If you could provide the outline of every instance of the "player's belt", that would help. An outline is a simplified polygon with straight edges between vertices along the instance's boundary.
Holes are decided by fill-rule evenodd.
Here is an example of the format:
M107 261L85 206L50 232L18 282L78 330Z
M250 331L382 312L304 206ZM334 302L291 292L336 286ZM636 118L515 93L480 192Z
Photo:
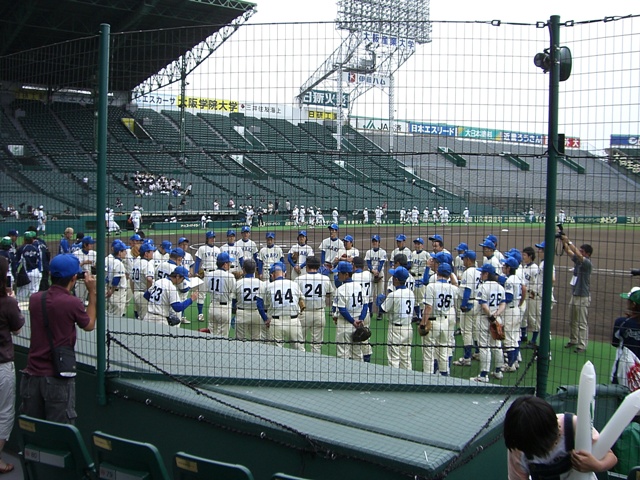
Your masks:
M273 316L272 316L273 319L278 319L283 318L288 316ZM297 313L296 315L293 315L289 316L290 318L294 319L298 317Z
M228 302L213 302L214 306L215 305L225 306L228 305Z
M509 305L508 308L516 308L516 305Z
M408 326L407 324L397 323L393 323L394 326L400 327L404 326Z

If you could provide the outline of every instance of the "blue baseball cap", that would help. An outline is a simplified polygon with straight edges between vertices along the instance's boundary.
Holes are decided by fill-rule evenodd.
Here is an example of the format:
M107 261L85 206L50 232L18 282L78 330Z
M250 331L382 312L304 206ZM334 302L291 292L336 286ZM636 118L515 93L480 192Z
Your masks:
M353 243L354 241L354 240L353 236L349 235L346 235L343 239L343 241L347 241Z
M336 267L336 268L332 270L332 272L337 273L352 273L353 271L353 267L351 263L349 262L344 261L340 261Z
M273 232L267 232L266 235L267 240L269 238L275 239L275 233Z
M412 242L414 243L418 243L424 245L425 243L423 238L419 237L418 237Z
M136 233L130 237L129 240L132 241L142 241L142 237Z
M521 252L517 249L515 248L510 249L505 255L512 258L516 259L519 264L522 263L522 256Z
M427 238L431 241L438 241L442 243L444 243L443 237L442 236L438 234L435 234Z
M90 236L86 236L82 238L82 244L95 244L96 242L97 241Z
M486 239L489 240L495 244L499 243L498 242L498 240L497 236L493 235L494 234L490 234L486 236Z
M172 246L172 242L171 242L167 240L163 240L161 244L162 248L166 250L171 250Z
M375 241L380 242L380 236L376 234L371 237L371 241Z
M518 268L520 263L517 259L512 256L508 256L503 259L500 260L501 263L510 267L511 268L516 269Z
M142 242L145 244L150 244L154 246L155 246L154 240L151 238L144 238L146 239Z
M144 254L145 253L149 251L156 251L156 247L153 244L149 243L143 243L140 248L139 251Z
M404 234L398 234L395 239L397 242L400 241L406 241L406 235Z
M112 242L111 246L114 247L119 244L123 244L123 245L125 244L121 241L123 240L118 239L114 239Z
M542 243L536 244L535 245L536 247L540 249L544 250L545 246L545 241L540 242Z
M7 234L7 236L18 236L19 234L20 233L16 230L9 230Z
M451 255L444 252L440 252L436 253L430 253L431 257L437 262L441 264L448 263L446 264L450 264L454 261Z
M119 253L123 251L127 250L127 246L124 243L120 241L119 243L113 245L113 249L114 253Z
M495 250L496 246L495 245L491 240L485 239L479 246L488 248L494 250Z
M213 231L209 231L207 232L206 232L205 236L207 239L211 238L215 238L216 236L215 232Z
M228 252L221 252L217 257L217 263L230 263L236 260L235 259L235 258L230 256Z
M50 262L50 273L52 277L61 278L69 278L84 271L80 267L79 259L74 254L58 254Z
M405 267L399 266L398 268L392 269L389 270L389 274L398 279L400 282L405 283L409 277L409 272Z
M495 269L493 265L489 264L485 264L482 266L483 267L476 269L482 273L487 273L495 275Z
M283 262L276 262L270 267L269 271L270 273L274 273L275 271L279 271L286 272L286 268Z
M179 244L180 244L185 242L190 243L188 239L185 237L180 237L177 242Z
M185 251L181 248L175 248L170 251L170 255L172 255L184 258L185 256Z
M465 252L470 249L467 243L461 242L455 249L458 251L465 251Z
M300 230L298 233L298 237L301 236L307 237L307 231L305 230Z
M229 229L226 234L227 238L229 236L236 236L236 231L232 229Z
M252 231L251 230L249 226L246 225L241 228L241 233L248 232Z
M438 266L437 273L442 276L446 276L447 277L451 275L452 270L450 265L446 263L443 263Z
M171 272L170 276L175 276L179 275L185 278L189 278L189 273L188 269L182 266L178 266Z
M335 223L331 223L333 224L330 224L328 228L334 230L339 230L339 228L338 224Z
M472 260L476 260L477 256L476 257L476 252L472 250L468 250L466 251L459 256L462 258L468 258Z

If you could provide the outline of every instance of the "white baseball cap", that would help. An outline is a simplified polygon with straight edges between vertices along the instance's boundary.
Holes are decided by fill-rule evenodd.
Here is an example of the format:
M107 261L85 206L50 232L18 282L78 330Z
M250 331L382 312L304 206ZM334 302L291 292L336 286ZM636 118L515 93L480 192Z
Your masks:
M39 209L43 209L44 208L42 204L41 206L40 204Z

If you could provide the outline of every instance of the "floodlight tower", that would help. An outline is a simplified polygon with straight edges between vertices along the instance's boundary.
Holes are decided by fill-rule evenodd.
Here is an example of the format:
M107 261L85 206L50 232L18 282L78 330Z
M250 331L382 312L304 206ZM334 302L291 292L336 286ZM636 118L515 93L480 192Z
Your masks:
M429 19L429 10L430 0L338 0L338 10L337 29L348 31L348 35L342 43L309 78L301 87L298 98L301 103L304 95L325 80L332 79L337 83L337 98L342 99L345 92L349 94L349 104L372 88L376 87L388 89L389 102L390 150L393 150L393 130L395 98L394 73L414 54L417 45L431 42L431 25ZM337 110L337 148L341 150L342 136L343 106L339 100L336 104Z

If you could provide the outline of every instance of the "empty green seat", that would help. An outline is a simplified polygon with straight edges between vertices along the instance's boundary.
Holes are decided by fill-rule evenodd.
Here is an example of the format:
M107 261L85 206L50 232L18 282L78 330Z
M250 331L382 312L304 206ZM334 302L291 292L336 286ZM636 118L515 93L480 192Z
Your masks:
M73 425L56 423L21 415L18 420L18 427L17 431L20 450L20 457L26 477L31 480L45 480L92 479L96 478L93 462L86 446L77 428Z
M253 476L249 469L243 465L226 463L203 458L195 456L182 452L178 452L175 456L173 469L174 473L174 480L220 479L229 480L253 480Z
M156 447L150 444L122 438L96 431L92 436L92 449L97 472L100 479L110 479L125 478L129 480L166 480L170 479L159 452Z

